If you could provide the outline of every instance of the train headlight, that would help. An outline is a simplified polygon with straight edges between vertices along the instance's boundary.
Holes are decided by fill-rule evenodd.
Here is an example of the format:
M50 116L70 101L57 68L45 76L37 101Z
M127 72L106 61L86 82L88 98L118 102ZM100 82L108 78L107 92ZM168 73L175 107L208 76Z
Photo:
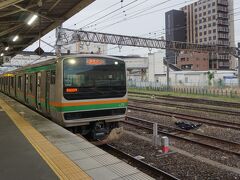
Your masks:
M118 62L116 61L113 63L116 65L118 65Z
M76 60L75 59L71 59L67 61L70 62L68 63L72 65L76 64Z

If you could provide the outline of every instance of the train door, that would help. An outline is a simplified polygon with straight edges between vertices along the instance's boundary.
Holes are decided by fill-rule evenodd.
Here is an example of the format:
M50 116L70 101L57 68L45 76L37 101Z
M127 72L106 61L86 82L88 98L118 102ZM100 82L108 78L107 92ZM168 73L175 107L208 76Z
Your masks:
M10 83L9 80L10 82L10 77L7 77L7 93L9 96L10 92Z
M37 95L36 102L37 100L36 104L37 102L36 106L38 110L41 110L41 72L38 72L37 75Z
M28 98L27 97L29 93L28 90L29 92L29 87L28 89L29 85L29 78L28 74L25 74L25 85L24 98L25 102L29 103L28 102Z
M16 93L17 85L17 76L15 74L14 80L15 78L14 85L14 97L17 97Z
M9 96L10 92L10 77L7 77L7 93Z
M45 88L46 86L45 93L45 98L46 112L49 113L50 113L50 103L49 105L50 99L49 101L50 95L50 81L51 75L50 71L47 71L46 74L46 84Z

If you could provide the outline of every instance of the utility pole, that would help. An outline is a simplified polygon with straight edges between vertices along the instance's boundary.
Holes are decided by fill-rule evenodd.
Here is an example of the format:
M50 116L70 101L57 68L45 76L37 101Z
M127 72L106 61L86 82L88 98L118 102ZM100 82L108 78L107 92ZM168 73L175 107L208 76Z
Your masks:
M61 57L61 53L62 39L62 24L56 28L56 46L55 50L56 54L57 57Z
M170 82L169 75L169 64L168 59L166 59L167 65L167 90L169 91L170 87L170 83L169 80Z
M240 43L238 43L238 86L240 89Z

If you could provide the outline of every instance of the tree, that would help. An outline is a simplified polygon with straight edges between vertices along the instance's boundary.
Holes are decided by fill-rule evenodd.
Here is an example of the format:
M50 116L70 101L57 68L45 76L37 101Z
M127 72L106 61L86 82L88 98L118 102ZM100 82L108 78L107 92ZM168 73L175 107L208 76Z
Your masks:
M212 81L213 78L214 80L214 72L212 72L208 71L207 75L208 73L208 85L211 86L212 85L211 81Z

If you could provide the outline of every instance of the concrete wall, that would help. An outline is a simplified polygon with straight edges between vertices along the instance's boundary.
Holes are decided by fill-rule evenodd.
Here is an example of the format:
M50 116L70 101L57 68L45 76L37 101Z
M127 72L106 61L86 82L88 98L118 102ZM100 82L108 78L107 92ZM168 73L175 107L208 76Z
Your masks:
M170 72L170 84L174 86L178 85L193 86L208 86L208 71L183 71L179 72ZM237 71L210 71L214 73L214 77L211 82L211 85L216 86L221 85L221 83L225 83L235 84L236 78Z

